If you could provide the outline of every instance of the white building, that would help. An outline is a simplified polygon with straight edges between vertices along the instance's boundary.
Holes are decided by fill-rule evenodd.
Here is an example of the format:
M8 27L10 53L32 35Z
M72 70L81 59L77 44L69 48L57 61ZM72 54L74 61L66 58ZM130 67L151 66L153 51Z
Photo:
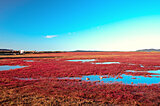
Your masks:
M24 50L20 50L20 54L24 54Z

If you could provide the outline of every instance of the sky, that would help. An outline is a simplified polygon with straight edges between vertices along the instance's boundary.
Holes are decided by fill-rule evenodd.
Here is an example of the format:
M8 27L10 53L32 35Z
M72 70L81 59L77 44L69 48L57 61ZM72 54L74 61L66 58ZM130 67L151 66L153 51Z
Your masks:
M160 49L160 41L159 43L160 35L160 1L158 0L0 0L0 49L29 50L38 50L36 51L44 50L51 51L49 50L58 51L87 50L119 51L132 51L140 49L149 49L151 48Z

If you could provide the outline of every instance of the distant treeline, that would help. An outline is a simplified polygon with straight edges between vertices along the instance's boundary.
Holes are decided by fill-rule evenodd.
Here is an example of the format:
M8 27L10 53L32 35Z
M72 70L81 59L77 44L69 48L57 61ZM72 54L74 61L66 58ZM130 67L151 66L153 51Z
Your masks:
M76 50L71 52L104 52L106 51L102 51L90 50Z
M0 49L0 55L19 55L20 53L21 52L17 50L7 49ZM49 53L61 53L64 51L24 51L23 55L24 54L36 54Z
M89 50L76 50L74 51L24 51L23 54L35 54L50 53L57 53L72 52L114 52L112 51L103 51ZM17 55L21 54L20 51L20 50L6 49L0 49L0 55ZM160 52L160 49L142 49L140 50L135 50L138 52L151 52L155 51ZM116 52L121 52L119 51L113 51Z

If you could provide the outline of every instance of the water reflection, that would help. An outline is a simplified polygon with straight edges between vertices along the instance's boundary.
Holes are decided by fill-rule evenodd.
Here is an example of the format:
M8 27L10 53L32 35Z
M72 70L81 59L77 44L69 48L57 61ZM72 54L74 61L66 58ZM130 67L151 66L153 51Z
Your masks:
M140 67L144 67L144 66L140 64Z
M35 62L32 60L23 60L26 62Z
M96 64L120 64L120 62L96 62L98 63L93 63Z
M126 72L146 72L150 73L159 74L160 76L160 70L156 70L146 71L138 71L130 70L126 70Z
M53 77L46 77L34 78L29 77L31 78L24 78L14 77L15 79L22 80L42 80L49 79L53 79Z
M94 75L82 76L81 78L79 77L70 77L58 78L61 79L80 79L86 81L101 81L99 82L103 81L105 83L109 83L120 82L124 84L156 84L160 83L160 70L142 71L126 70L126 72L146 72L156 74L158 75L151 75L147 77L141 76L135 76L123 74L119 76L121 77L117 76L113 77L105 75L103 76L98 75ZM67 61L80 62L78 61L82 62L85 62L95 61L95 59L85 59L83 60L69 60ZM98 62L94 63L92 62L92 64L120 64L120 62ZM137 65L135 64L129 63L129 65ZM140 67L144 67L141 63L140 65L139 63ZM157 66L155 67L160 67L158 66Z
M153 66L156 67L160 67L160 66Z
M153 73L160 74L160 70L156 70L152 71L148 71L148 73Z
M80 59L78 60L68 60L66 61L77 62L92 62L96 60L94 59ZM97 62L95 63L91 63L94 64L120 64L120 62Z
M138 71L130 70L126 70L126 72L148 72L146 71Z
M157 77L153 75L152 78L148 77L140 76L135 76L122 74L118 79L118 76L113 77L106 75L103 76L99 75L92 75L82 76L81 78L79 77L70 77L58 78L61 79L80 79L84 81L98 81L102 82L103 80L103 83L112 83L119 82L125 84L158 84L160 82L160 78Z
M19 78L15 77L15 79L22 80L37 80L39 79L27 78Z
M7 70L20 68L27 67L25 66L21 66L17 65L15 66L3 65L5 66L0 66L0 71L6 71Z
M77 62L88 62L95 61L95 59L80 59L78 60L68 60L66 61Z

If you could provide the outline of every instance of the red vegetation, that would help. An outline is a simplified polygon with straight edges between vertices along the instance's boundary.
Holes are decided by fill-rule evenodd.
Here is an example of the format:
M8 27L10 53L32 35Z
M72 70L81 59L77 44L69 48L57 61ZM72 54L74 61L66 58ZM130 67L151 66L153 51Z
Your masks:
M160 69L160 67L154 67L156 66L160 66L160 53L131 52L113 52L79 53L53 53L52 56L58 56L62 58L56 58L44 59L46 58L38 59L31 59L35 62L27 62L23 60L32 60L28 58L14 59L4 59L0 60L0 65L13 65L28 66L23 68L6 71L0 71L0 97L1 95L0 102L2 104L11 104L11 101L14 101L14 103L18 103L22 101L22 95L31 95L26 98L30 98L34 95L40 96L46 98L52 98L52 100L50 99L47 101L55 101L52 103L55 104L58 102L60 104L64 103L73 104L76 102L78 104L82 104L86 103L91 104L115 104L146 105L160 105L160 84L144 85L139 85L137 86L132 83L134 85L126 85L118 83L112 84L104 84L103 82L100 84L82 81L76 79L72 80L66 79L56 79L62 77L81 77L84 75L108 75L108 77L113 77L117 76L117 78L123 78L119 75L123 74L138 75L142 75L148 77L154 73L147 73L148 70L156 70ZM91 62L73 62L65 61L69 59L97 59L93 62L119 62L122 64L91 64ZM19 80L15 78L33 78L38 80ZM145 71L143 72L126 72L126 70ZM10 95L8 100L7 98L9 94L3 92L10 92L13 91ZM21 97L21 101L17 102L15 98L18 98ZM35 103L31 100L30 104ZM13 95L17 92L17 96ZM106 79L106 76L101 77ZM145 67L141 67L140 64L144 66ZM40 100L36 98L36 101Z

